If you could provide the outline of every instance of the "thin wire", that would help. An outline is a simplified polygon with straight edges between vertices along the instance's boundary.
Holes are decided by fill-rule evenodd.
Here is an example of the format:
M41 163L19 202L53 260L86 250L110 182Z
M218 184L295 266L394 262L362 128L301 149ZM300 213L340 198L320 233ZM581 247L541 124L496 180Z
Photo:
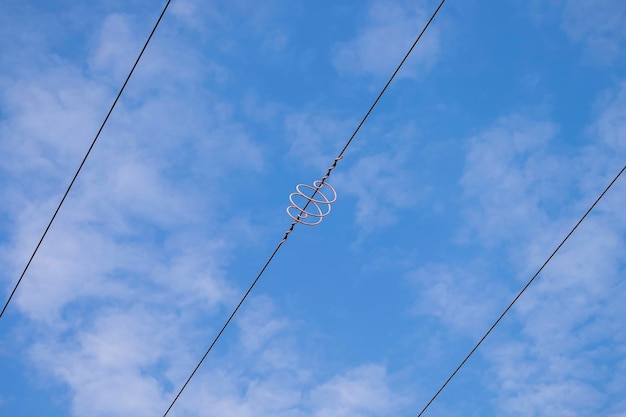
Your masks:
M403 65L417 44L436 16L446 0L442 0L425 25L396 69L367 112L344 147L339 154L337 159L341 159L354 138L373 110Z
M276 254L287 238L286 235L283 240L281 240L274 251L268 259L263 267L242 298L216 336L211 344L194 369L169 406L162 417L168 416L167 415L189 383L200 367L229 324L244 302ZM295 222L293 224L295 227Z
M162 10L160 15L124 82L104 119L84 157L65 192L49 222L28 261L19 278L0 313L1 319L11 301L47 234L71 189L91 152L115 107L132 75L154 34L171 2L171 0L168 0Z
M301 211L299 216L292 222L290 227L285 233L284 237L279 243L241 299L198 363L174 398L163 415L163 417L166 417L172 408L202 364L238 311L259 280L261 276L294 229L295 225L299 222L300 217L311 201L309 200ZM348 147L355 137L403 65L445 2L445 0L442 0L406 54L389 79L352 134L339 154L329 168L311 197L312 199L329 177L331 173L343 156Z
M343 158L344 154L363 125L368 118L375 107L412 52L415 47L436 16L446 0L442 0L425 25L387 82L362 119L343 148L335 159L333 163L329 168L316 189L312 194L311 198L314 198L318 192L324 185L326 181L330 176L332 171L336 168L337 162ZM308 200L304 207L300 212L301 215L311 202Z
M623 173L626 169L626 164L613 179L610 183L584 214L542 265L511 302L508 306L477 343L432 397L416 417L421 417L438 396L464 365L509 311L512 307L533 282L551 260L599 202Z

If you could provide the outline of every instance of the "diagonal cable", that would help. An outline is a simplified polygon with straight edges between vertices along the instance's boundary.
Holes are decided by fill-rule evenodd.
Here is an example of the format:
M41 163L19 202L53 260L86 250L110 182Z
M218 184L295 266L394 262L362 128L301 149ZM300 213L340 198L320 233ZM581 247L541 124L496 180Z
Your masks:
M166 417L174 405L188 385L206 358L226 329L273 259L281 247L286 241L303 213L311 202L310 199L300 211L300 215L293 222L264 265L222 327L204 354L174 398L163 415L163 417ZM312 195L311 199L317 194L336 166L338 161L342 159L345 152L388 88L391 83L398 73L411 53L426 31L446 0L442 0L425 25L399 64L362 119L350 137L329 169Z
M434 401L461 369L470 358L499 323L528 288L552 259L590 213L614 184L626 169L626 164L618 173L609 184L578 221L575 225L541 266L532 277L519 292L497 319L490 327L476 344L436 392L422 409L416 417L421 417Z
M159 25L172 0L167 1L141 50L123 84L109 109L92 142L80 164L64 194L61 199L43 233L30 257L19 278L11 292L0 314L0 318L2 317L10 303L31 264L67 197L77 178L88 158L107 122L127 85L146 49Z

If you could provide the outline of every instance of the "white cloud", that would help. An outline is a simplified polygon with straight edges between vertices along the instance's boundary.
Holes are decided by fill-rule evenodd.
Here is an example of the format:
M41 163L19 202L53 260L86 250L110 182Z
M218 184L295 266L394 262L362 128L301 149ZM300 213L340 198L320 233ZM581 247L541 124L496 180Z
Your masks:
M165 54L158 60L146 55L146 72L138 71L133 88L119 105L26 277L11 308L27 317L20 331L33 336L22 347L44 381L67 388L70 413L78 417L160 415L187 376L221 320L226 306L231 307L240 292L224 276L222 269L237 238L222 228L240 214L219 197L227 188L224 179L232 173L258 173L264 166L263 154L245 129L234 120L232 105L195 81L213 69L195 64L192 71L173 71L178 55L167 44L154 47ZM18 273L58 200L58 194L88 145L115 87L95 78L123 70L125 57L112 52L117 42L136 44L130 29L119 39L107 32L111 25L127 29L132 18L112 17L104 22L102 37L92 60L95 77L59 59L57 66L16 77L2 99L11 112L1 121L3 159L0 168L10 183L3 184L2 197L13 202L3 208L14 222L0 251L13 276ZM201 370L171 415L288 416L323 416L333 410L344 416L384 414L397 409L399 403L384 365L373 364L341 372L325 372L314 366L316 356L303 358L297 337L298 326L284 318L268 298L251 299L237 322L238 346L226 354L216 352ZM150 82L160 71L175 77L151 87ZM237 221L239 228L245 229L246 221ZM173 89L190 81L190 87ZM231 213L217 218L216 212Z
M587 54L594 58L607 62L617 59L624 53L626 46L626 26L624 22L626 18L626 4L619 0L567 0L564 5L563 18L563 26L567 34L575 41L584 43Z
M563 175L559 158L546 155L545 150L550 140L554 137L556 130L555 126L549 123L532 121L519 116L510 116L497 121L493 126L471 139L467 155L467 165L461 182L464 187L466 197L476 202L479 207L466 210L470 219L471 229L463 232L464 240L476 236L489 246L531 235L538 228L544 227L546 219L540 206L553 199L562 197L561 183Z
M71 342L58 342L53 344L49 341L37 343L31 350L31 356L38 365L71 387L72 395L72 414L78 416L117 416L128 415L147 416L157 414L163 410L162 389L158 381L146 374L149 367L155 366L168 351L164 348L172 343L181 334L171 334L172 323L162 322L166 315L155 315L154 311L131 311L109 311L96 317L91 328L83 331L71 338Z
M488 275L488 271L474 272L480 268L468 265L463 268L457 267L453 268L443 264L441 265L428 265L410 273L409 280L416 286L418 297L415 307L416 314L436 317L448 328L461 335L474 337L487 328L498 314L497 308L504 303L503 298L510 293L500 281L485 283L484 276Z
M11 158L3 158L0 167L21 174L28 172L40 174L53 175L70 168L86 150L87 146L86 138L93 135L109 96L103 86L84 78L78 69L63 62L59 62L44 73L29 74L21 78L12 80L2 97L6 109L7 117L1 127L2 139L0 146L5 155L11 155Z
M626 83L622 83L621 88L614 94L607 97L602 104L600 116L595 125L595 131L602 141L621 155L626 152Z
M235 223L244 230L248 224L227 201L229 175L257 175L267 163L252 134L236 121L237 108L207 87L219 67L205 66L194 52L180 52L162 38L149 55L125 101L119 106L12 307L26 316L23 332L33 334L37 344L20 346L37 366L43 380L55 381L66 386L73 416L159 415L187 376L240 292L223 273L234 239L246 239L224 226ZM581 231L583 237L569 245L533 289L536 295L515 311L525 345L507 342L492 347L495 381L505 389L495 388L503 414L532 415L550 409L553 414L572 415L576 406L590 414L605 410L581 405L602 402L607 391L617 402L626 382L623 361L609 374L598 371L600 382L589 378L607 356L618 362L623 355L623 306L609 298L623 270L624 193L613 192ZM304 350L307 325L291 321L269 298L251 298L229 332L232 337L208 359L171 415L358 417L399 414L412 400L396 393L397 378L382 363L358 364L342 370L320 366L318 354ZM577 213L614 165L623 159L623 144L615 133L623 125L623 96L621 92L610 97L592 130L605 139L604 145L593 144L593 155L608 163L601 165L588 156L573 158L552 154L550 144L558 132L553 124L516 117L504 118L471 140L464 180L469 236L481 236L474 242L520 254L518 264L529 264L544 256L554 230L562 230L561 215ZM2 136L2 198L12 203L4 208L13 222L0 253L13 274L18 271L32 246L81 154L114 90L59 59L55 67L14 78L2 99L11 110L1 122ZM412 155L403 144L378 149L357 159L336 175L338 185L357 200L357 221L365 228L392 224L400 211L416 205L424 191L406 174ZM462 273L459 265L433 266L416 272L424 292L420 312L430 311L459 333L490 318L494 306L474 294L499 292L472 269ZM301 162L313 155L313 163L326 169L352 123L300 114L288 118L287 129L295 138L291 156ZM405 34L385 25L401 6L395 5L371 17L368 30L393 37ZM99 77L122 68L123 57L107 54L107 42L127 41L102 38ZM198 3L180 3L179 17L192 20ZM383 71L357 46L366 72ZM563 163L582 164L575 173L559 175ZM573 181L580 171L591 172L583 182ZM573 188L580 194L573 202L565 196ZM47 125L51 120L71 120L66 124ZM528 394L529 404L521 403L519 393ZM621 410L615 407L604 414L617 416ZM580 401L566 401L572 391ZM522 243L536 233L535 243ZM126 26L133 20L113 21Z
M329 181L341 195L357 196L356 211L356 223L365 230L372 230L395 222L395 209L409 207L416 198L408 191L412 188L406 175L400 172L406 161L400 151L394 154L388 152L371 155L366 155L359 158L346 170L346 162L339 161L340 168L334 171ZM294 161L296 166L310 166L316 169L317 174L320 178L331 165L354 127L354 121L341 121L328 116L315 116L305 113L286 116L286 127L288 138L291 144L289 155Z
M171 3L170 12L185 29L193 31L195 37L199 34L202 39L210 39L221 52L234 55L240 52L237 46L238 37L248 30L255 35L246 39L246 43L253 42L250 46L268 54L272 54L282 51L289 42L289 37L281 27L283 23L282 19L285 8L281 2L276 0L266 1L263 7L257 7L258 4L250 0L234 0L226 2L214 2L208 3L201 0L181 0ZM247 27L245 31L240 30L243 26Z
M246 133L233 119L229 104L193 86L173 92L162 82L160 93L139 102L132 94L117 108L23 282L11 307L30 319L21 331L32 335L37 344L25 347L44 379L63 383L69 390L73 416L155 415L164 410L169 367L188 370L196 337L213 329L196 325L232 303L233 288L221 278L227 249L216 229L222 226L210 215L221 203L213 197L223 186L216 180L234 170L241 172L259 170L262 165L262 155ZM25 262L97 128L110 102L113 87L84 74L80 69L58 58L54 66L16 75L2 95L3 105L7 110L1 123L2 143L3 200L12 202L2 207L13 221L1 252L10 273L2 277L12 284ZM118 57L118 42L132 46L137 39L109 38L111 26L127 24L119 15L106 19L93 64L104 73L129 70L124 53ZM203 190L191 185L190 177L207 181ZM179 83L190 74L188 68L171 81ZM202 66L196 66L194 72L212 71ZM142 72L135 74L141 87Z
M289 367L293 366L297 361L288 350L284 348L284 344L288 343L283 336L278 340L278 336L281 336L288 331L292 324L284 318L277 317L275 307L269 298L265 297L257 297L248 303L246 310L238 319L237 323L241 331L241 345L247 354L253 354L261 352L259 360L265 367L269 366L275 369Z
M294 164L314 167L319 170L320 175L324 174L326 169L330 166L354 128L355 121L351 120L345 120L325 115L317 115L304 113L288 114L285 119L286 138L290 146L288 156L294 159Z
M356 223L367 233L396 223L398 218L398 211L412 207L425 196L425 186L414 181L407 172L406 168L408 164L407 155L401 152L388 152L360 157L347 171L339 171L336 175L336 185L344 194L356 196Z
M137 56L141 47L140 40L133 34L129 20L129 17L121 14L113 14L106 17L103 22L100 31L99 38L96 44L97 46L93 52L90 61L90 65L93 70L112 74L116 80L126 76Z
M388 384L388 376L385 368L378 365L365 365L349 371L345 374L337 376L313 390L308 400L312 405L313 411L311 415L315 417L361 417L383 415L399 411L407 400L390 391Z
M256 416L319 417L332 415L343 416L365 416L385 414L399 410L407 404L407 399L396 394L392 388L393 382L385 367L379 364L362 365L336 374L331 371L320 369L314 364L319 358L305 353L294 339L295 324L280 316L276 308L267 297L253 297L237 320L241 345L233 346L226 357L214 358L206 363L175 407L173 415L230 415L240 417Z
M626 311L616 297L622 288L620 280L626 266L623 259L626 231L622 207L625 185L623 180L614 187L518 303L507 321L518 322L521 333L506 336L500 328L497 338L482 352L494 362L491 369L495 378L492 388L502 415L521 416L549 415L576 416L607 414L616 398L614 381L620 371L605 365L619 357L626 335L615 327ZM589 130L595 136L581 155L555 156L550 145L557 131L552 124L515 117L503 118L471 140L462 182L467 198L466 214L470 224L465 244L476 243L469 236L479 235L481 244L491 254L497 247L506 250L518 272L515 277L520 287L540 265L623 163L625 153L615 135L621 128L621 116L624 105L620 90L601 108L597 123Z
M570 40L583 46L586 56L594 61L605 64L620 61L626 47L626 29L623 23L626 18L626 6L622 0L536 0L528 1L524 0L517 3L522 10L529 12L534 21L550 23L556 19Z
M36 319L53 319L64 304L84 296L111 297L112 291L124 292L110 279L121 271L127 274L149 274L145 266L157 251L167 260L172 256L189 256L142 239L164 234L164 244L180 237L203 244L193 256L212 253L219 240L208 241L191 230L202 224L206 228L216 227L215 223L206 223L206 214L215 208L210 196L219 190L214 184L199 190L184 182L185 172L212 180L228 172L229 166L236 170L259 169L263 163L258 149L236 123L232 122L227 105L217 102L212 120L187 124L183 130L179 125L180 116L190 118L185 99L171 97L166 107L163 99L155 99L135 109L119 107L116 114L121 120L110 124L97 145L42 248L17 298L17 303ZM39 77L16 82L16 88L9 91L5 99L12 112L0 128L6 135L1 146L10 157L3 158L1 169L12 179L2 193L12 205L6 208L16 220L11 247L6 247L7 264L12 265L14 277L25 263L59 198L59 194L76 167L98 125L97 110L104 108L103 92L94 100L91 94L82 91L104 90L73 67L62 65ZM152 117L163 116L157 130L144 114L149 111ZM231 146L218 151L220 142L227 138ZM185 146L195 147L195 153L182 152ZM179 177L169 175L179 167Z
M365 26L359 29L357 36L353 39L338 45L334 54L333 61L335 68L341 73L362 73L389 77L429 18L433 10L430 2L397 0L391 1L373 0L369 6ZM440 31L435 25L429 28L405 65L399 76L414 76L418 73L430 69L439 55Z
M228 374L220 370L213 370L211 377L198 382L185 393L187 400L177 405L178 409L173 415L197 416L226 415L238 417L259 416L300 417L327 417L331 416L344 417L366 417L397 412L406 405L406 399L393 393L389 386L389 376L381 365L365 365L350 370L317 385L304 384L302 380L288 373L280 373L253 380L234 378L232 370Z
M346 159L340 160L328 181L335 187L339 196L350 196L356 198L355 207L355 215L356 223L363 232L368 233L396 223L400 211L408 209L423 201L429 192L428 184L414 178L419 169L413 165L415 139L418 134L413 124L388 129L379 126L369 127L374 133L361 132L346 153ZM344 120L323 114L298 113L285 116L285 122L287 139L290 144L289 155L295 166L315 168L315 172L319 179L331 165L357 124L355 120ZM410 172L409 167L413 168L414 172Z

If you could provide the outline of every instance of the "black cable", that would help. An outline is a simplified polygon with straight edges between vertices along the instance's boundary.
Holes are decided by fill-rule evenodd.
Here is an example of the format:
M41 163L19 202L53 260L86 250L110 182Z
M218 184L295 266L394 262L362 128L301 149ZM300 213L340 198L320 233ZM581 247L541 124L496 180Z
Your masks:
M18 288L29 267L40 247L50 228L62 206L92 150L124 90L138 64L170 4L172 0L167 0L165 5L151 32L146 41L123 84L104 119L93 140L77 170L58 205L34 250L0 313L0 318L2 317Z
M201 365L221 336L260 278L283 244L294 229L295 225L299 222L300 216L306 209L311 202L310 198L305 205L300 211L300 214L297 219L293 221L290 227L286 232L283 238L279 243L241 299L194 369L174 398L163 415L163 417L166 417ZM442 0L427 22L418 36L379 94L362 119L329 169L314 192L311 198L312 199L328 178L333 170L336 166L338 161L342 159L345 152L391 83L439 11L446 0Z
M373 110L376 105L406 61L421 38L445 2L445 0L442 0L425 25L420 33L411 46L408 51L387 82L353 133L339 154L338 159L341 159L354 138Z
M469 359L509 311L512 307L556 254L593 209L609 190L626 169L626 164L614 178L565 237L542 265L511 302L501 315L497 319L457 367L423 408L416 417L421 417L424 413Z
M282 245L286 241L285 237L277 246L276 248L254 280L225 323L220 330L207 350L190 375L173 400L167 409L163 416L166 416L174 405L197 371L214 346L234 317L264 272Z

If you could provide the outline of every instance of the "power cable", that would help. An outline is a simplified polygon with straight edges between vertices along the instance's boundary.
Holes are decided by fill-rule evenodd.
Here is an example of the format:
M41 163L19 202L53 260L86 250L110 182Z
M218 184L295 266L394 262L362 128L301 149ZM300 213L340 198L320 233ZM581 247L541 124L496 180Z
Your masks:
M338 155L321 180L315 182L314 191L311 197L308 197L307 203L300 209L300 213L294 220L282 239L278 244L262 268L230 315L206 351L189 376L172 401L162 417L166 417L217 342L230 323L269 265L281 247L286 241L293 230L296 224L301 222L300 219L308 216L306 210L310 203L315 205L314 197L325 184L332 171L336 166L359 131L405 62L445 2L445 0L442 0L425 25L393 73L368 110Z
M504 317L537 277L570 237L609 190L626 169L626 164L618 173L600 195L589 208L546 260L510 303L503 312L491 326L461 362L422 409L416 417L421 417L448 384L455 376Z
M123 92L154 34L170 4L172 0L167 0L153 28L125 80L96 134L92 142L73 177L43 233L12 291L11 292L0 314L1 319L11 301L46 236L78 176L91 152Z

